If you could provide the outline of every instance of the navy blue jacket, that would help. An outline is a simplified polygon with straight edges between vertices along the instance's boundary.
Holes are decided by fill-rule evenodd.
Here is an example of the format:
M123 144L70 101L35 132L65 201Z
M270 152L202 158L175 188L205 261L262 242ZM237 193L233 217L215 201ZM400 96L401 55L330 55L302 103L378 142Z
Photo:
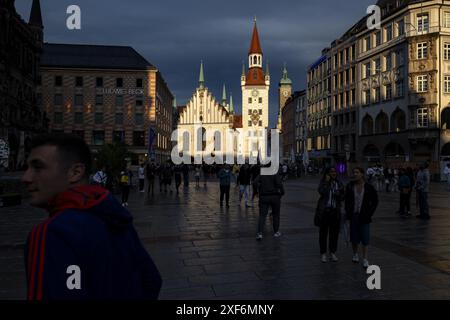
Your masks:
M81 186L64 192L56 196L49 204L48 209L50 213L49 219L34 227L28 237L25 253L29 300L104 299L157 299L162 283L161 277L154 263L140 241L132 223L132 216L108 191L98 186ZM73 272L67 272L70 266L79 266L81 289L69 289Z

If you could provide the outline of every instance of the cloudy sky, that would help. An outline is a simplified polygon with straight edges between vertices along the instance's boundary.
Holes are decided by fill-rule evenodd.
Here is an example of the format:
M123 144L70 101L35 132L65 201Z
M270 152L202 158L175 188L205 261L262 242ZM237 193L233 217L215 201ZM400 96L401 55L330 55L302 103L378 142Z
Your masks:
M281 74L283 63L287 64L289 75L293 82L294 90L306 89L306 67L320 57L320 51L365 15L368 6L377 0L221 0L109 0L105 1L93 0L41 0L41 4L44 23L44 36L46 42L57 43L128 45L133 47L160 70L180 105L187 102L197 86L200 60L204 60L206 85L213 92L217 99L221 99L222 85L226 85L228 93L232 91L236 109L240 112L241 100L240 78L243 60L247 61L247 54L251 37L253 17L256 16L264 58L269 60L271 76L270 117L271 126L275 125L278 106L278 84ZM66 29L67 7L73 3L81 7L81 30L70 30ZM16 0L17 11L28 21L32 0Z

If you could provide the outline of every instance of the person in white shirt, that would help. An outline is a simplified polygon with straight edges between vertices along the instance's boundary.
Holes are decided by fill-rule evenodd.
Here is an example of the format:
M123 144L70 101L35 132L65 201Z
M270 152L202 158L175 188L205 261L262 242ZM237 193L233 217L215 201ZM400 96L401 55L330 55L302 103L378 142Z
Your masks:
M102 186L105 187L106 185L107 180L107 176L105 172L106 168L103 168L98 171L97 171L93 177L93 179L94 183Z
M450 190L450 162L444 169L444 175L446 176L447 180L448 188L446 189Z
M145 171L144 164L142 163L138 170L139 188L139 192L143 193L145 192L144 189L145 175Z

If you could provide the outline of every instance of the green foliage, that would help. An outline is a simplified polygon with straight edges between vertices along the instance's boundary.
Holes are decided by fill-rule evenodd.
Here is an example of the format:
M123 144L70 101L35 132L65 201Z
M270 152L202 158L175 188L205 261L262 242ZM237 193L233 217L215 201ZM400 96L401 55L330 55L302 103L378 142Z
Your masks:
M96 165L97 169L106 168L106 172L113 177L117 177L121 174L119 173L126 168L127 164L126 158L130 157L130 153L127 148L125 144L122 143L106 144L99 151L97 155L96 154L97 161Z

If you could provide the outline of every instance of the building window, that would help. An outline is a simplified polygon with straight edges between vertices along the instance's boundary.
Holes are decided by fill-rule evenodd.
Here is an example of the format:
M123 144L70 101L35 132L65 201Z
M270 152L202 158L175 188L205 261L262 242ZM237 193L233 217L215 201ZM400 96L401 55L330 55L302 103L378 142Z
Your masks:
M249 127L252 126L252 121L250 120L249 119L248 124Z
M54 97L54 105L59 106L61 106L63 101L62 102L63 98L62 100L62 94L55 94Z
M450 28L450 12L444 12L444 27L446 28Z
M365 90L363 93L363 101L364 105L366 105L370 104L370 90Z
M251 104L252 103L252 99L250 96L248 99L248 104Z
M351 105L355 105L356 101L356 91L357 90L353 89L351 91Z
M450 93L450 76L444 76L444 93Z
M92 144L96 146L103 145L105 141L105 135L104 131L100 131L95 130L92 134Z
M123 78L116 78L116 87L118 88L122 88L123 86Z
M143 79L141 78L137 78L136 81L136 87L139 88L143 88Z
M450 43L444 43L444 60L450 60Z
M417 59L426 59L427 57L428 50L427 49L427 42L422 42L417 44Z
M420 32L427 33L429 30L429 14L427 13L423 14L418 14L417 17L417 28L418 32Z
M144 118L142 113L136 113L135 116L135 124L138 125L143 125L144 123Z
M392 86L391 84L387 84L385 87L386 97L385 95L386 99L387 100L393 99L392 98Z
M370 63L371 62L365 64L365 66L364 71L365 69L365 74L364 78L368 78L371 74L371 67Z
M366 38L365 39L365 47L366 51L370 50L371 48L371 38L370 36Z
M263 102L263 101L262 97L259 97L259 101L258 101L261 105Z
M145 146L145 132L143 131L134 131L133 134L133 146Z
M75 86L78 87L82 87L83 85L83 77L79 76L75 77Z
M82 130L74 130L73 129L72 134L77 136L83 139L84 139L84 131Z
M75 106L82 106L83 104L83 95L80 95L76 94L74 98Z
M143 106L143 97L141 96L136 96L135 101L135 103L136 107Z
M401 36L405 34L405 28L404 30L405 23L404 25L404 20L401 20L397 22L398 31L398 35Z
M259 109L259 115L262 115L262 109Z
M115 105L118 107L122 107L124 102L123 96L121 95L116 95L115 98Z
M404 93L404 84L403 80L396 82L396 96L399 97L403 97Z
M421 76L417 76L417 92L423 93L428 91L428 76L426 75L419 75Z
M374 89L375 102L374 100L375 104L376 103L380 102L381 95L381 91L380 87L378 87Z
M55 88L56 87L61 87L63 83L63 80L62 76L55 76L54 81Z
M94 121L95 119L95 124L102 124L103 122L103 113L97 112L96 114L95 112Z
M74 123L77 124L82 124L83 122L83 113L81 112L75 112L74 115Z
M386 71L390 71L392 68L392 57L390 53L385 57L386 67Z
M375 74L379 74L381 71L381 59L379 58L377 59L375 59Z
M124 124L123 123L124 117L123 118L123 113L116 113L115 116L115 124L120 125Z
M61 112L55 112L54 115L54 124L62 124L63 122L63 113Z
M103 95L96 95L95 102L96 105L99 106L103 105Z
M422 128L427 128L429 123L428 109L426 108L421 108L417 109L417 127Z
M118 131L113 131L113 142L116 143L124 143L125 141L125 132L120 130L116 130Z
M402 66L403 64L403 50L400 50L396 52L396 66L399 67L397 66Z
M96 87L103 87L103 77L97 77L96 80Z
M259 124L259 126L262 127L262 121L260 119Z
M393 32L392 25L388 25L386 28L386 41L391 41L393 38Z

